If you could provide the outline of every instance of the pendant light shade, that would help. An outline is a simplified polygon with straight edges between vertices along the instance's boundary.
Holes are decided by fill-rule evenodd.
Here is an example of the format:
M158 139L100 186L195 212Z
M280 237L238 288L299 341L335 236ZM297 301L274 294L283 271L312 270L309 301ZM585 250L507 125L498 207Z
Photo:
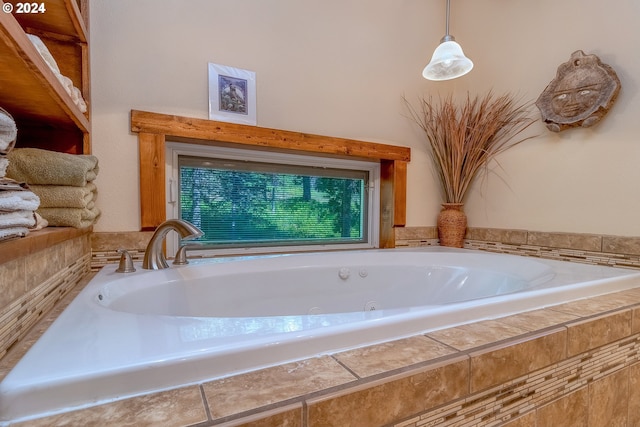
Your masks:
M450 0L446 1L446 34L441 40L440 44L435 50L430 62L424 69L422 74L424 78L431 80L439 81L453 79L467 74L473 67L473 62L465 56L461 47L449 33Z

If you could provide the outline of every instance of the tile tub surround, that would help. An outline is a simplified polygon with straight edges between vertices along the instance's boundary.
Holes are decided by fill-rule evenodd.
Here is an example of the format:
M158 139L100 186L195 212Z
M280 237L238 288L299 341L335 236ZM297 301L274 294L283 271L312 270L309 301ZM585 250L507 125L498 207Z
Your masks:
M90 265L90 251L89 230L63 229L46 229L31 234L23 239L7 242L0 245L0 308L0 358L27 333L29 329L41 318L67 293L76 286L89 271Z
M402 341L360 350L375 357L378 367L355 365L354 360L366 360L358 351L345 353L341 357L352 360L342 365L355 377L351 382L326 389L291 392L292 397L276 402L257 402L254 409L239 413L217 415L211 411L202 386L192 386L185 394L159 393L155 395L153 403L145 397L104 405L78 412L102 425L100 421L111 414L119 414L115 425L121 425L134 414L137 426L146 412L132 409L136 403L142 403L150 412L151 419L163 419L162 411L149 408L167 408L167 425L191 425L201 422L205 425L300 426L309 425L307 401L357 386L365 387L374 380L384 381L394 373L410 371L422 366L428 368L461 352L468 356L474 349L493 346L494 339L503 344L558 325L565 327L574 321L573 331L607 331L612 324L581 322L599 314L627 306L634 301L604 301L602 297L596 314L574 302L571 311L554 311L552 318L545 312L524 313L499 322L530 332L510 337L479 336L472 326L457 335L469 334L476 342L457 349L453 346L425 336L413 337L409 343ZM0 332L6 339L0 338L0 358L10 346L9 354L0 360L0 377L4 376L31 341L22 339L33 323L32 334L41 333L46 327L47 321L38 322L52 305L74 286L76 281L86 283L82 277L87 268L87 255L91 249L91 269L96 270L107 263L118 263L117 249L123 247L133 252L135 259L141 259L152 232L126 232L122 233L95 233L79 235L67 241L56 241L45 250L3 258L0 268L0 277L9 278L10 289L3 289L0 319ZM470 228L467 233L466 247L492 251L636 268L640 265L640 238L566 233L548 233L514 230ZM436 227L407 227L395 229L397 245L402 246L438 245ZM182 421L174 419L176 408L171 403L177 396L186 396L199 402L204 415ZM549 409L522 412L524 416L512 420L510 425L522 425L529 420L553 412L554 404L549 403ZM640 367L635 366L636 358L631 358L624 364L630 383L640 384ZM640 398L630 393L629 406L639 409L632 413L640 414ZM27 271L38 271L37 275L30 275L30 284L22 286ZM628 314L619 313L615 319L625 324ZM398 346L407 359L389 356L398 351ZM68 259L72 262L56 271L51 270L52 265L67 264ZM633 325L640 322L639 314L631 317ZM416 425L440 425L417 420ZM566 402L583 401L574 397L567 397ZM605 345L593 341L582 346ZM261 387L262 393L270 394L269 387ZM634 327L630 334L640 333L640 327ZM480 325L484 329L494 330L490 325ZM626 334L624 326L616 334ZM580 344L573 351L583 351ZM591 357L586 349L583 357ZM597 389L589 385L589 393ZM286 385L287 379L276 382ZM69 414L60 418L69 421ZM430 419L427 413L422 419Z
M616 420L617 425L639 425L640 385L640 282L637 288L524 313L431 332L390 342L308 359L225 378L110 403L12 425L23 426L103 425L170 426L322 427L525 426L609 426L608 420ZM15 348L0 363L0 376L25 352L25 346ZM63 302L67 304L78 290L74 290Z
M121 256L118 252L118 249L126 249L130 254L134 262L141 262L144 258L144 254L147 246L154 232L142 232L94 232L91 236L91 251L92 255L91 266L91 271L97 271L108 264L118 263Z
M568 261L628 268L640 268L640 237L631 237L577 233L545 232L509 229L500 229L478 228L469 227L466 232L464 246L466 248L483 250L487 251ZM395 229L396 247L438 245L437 227L400 227Z
M631 237L575 233L544 232L510 229L471 228L467 229L464 247L494 252L586 263L631 268L640 268L640 237ZM116 249L123 248L128 250L135 261L142 261L146 247L153 233L132 231L133 232L102 232L92 233L91 239L92 255L91 267L93 271L97 271L105 265L119 262L120 256ZM423 246L435 246L439 244L436 227L398 227L394 229L395 235L396 247Z

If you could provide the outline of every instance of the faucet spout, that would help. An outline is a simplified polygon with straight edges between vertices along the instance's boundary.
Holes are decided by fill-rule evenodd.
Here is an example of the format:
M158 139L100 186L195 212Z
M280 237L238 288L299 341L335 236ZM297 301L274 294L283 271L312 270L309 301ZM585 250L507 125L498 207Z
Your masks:
M177 232L183 240L188 240L200 237L204 234L198 227L186 221L178 219L170 219L159 225L154 233L147 246L144 257L142 268L154 270L169 268L163 252L163 242L169 231L173 230Z

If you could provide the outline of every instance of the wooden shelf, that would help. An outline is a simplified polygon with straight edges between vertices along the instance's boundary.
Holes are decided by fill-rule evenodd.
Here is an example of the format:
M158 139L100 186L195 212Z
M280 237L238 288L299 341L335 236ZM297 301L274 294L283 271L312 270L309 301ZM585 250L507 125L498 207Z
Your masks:
M90 121L88 113L82 113L26 34L33 34L40 37L56 60L62 74L72 80L73 84L81 90L86 101L90 101L88 33L88 0L48 0L44 2L46 9L45 13L17 14L18 0L0 0L0 7L10 3L14 8L13 13L0 12L0 106L8 111L14 118L18 127L17 147L35 147L77 154L90 154ZM92 228L79 230L71 228L47 228L30 234L24 238L0 242L0 261L15 259L58 243L91 232Z
M86 116L80 111L57 78L45 62L13 16L5 13L0 13L0 81L0 105L12 114L16 120L25 118L58 126L78 128L85 133L89 130L89 122Z
M11 3L14 7L14 11L13 16L24 29L30 33L48 33L53 34L57 37L63 36L69 40L86 43L88 39L87 32L81 13L75 0L48 0L44 2L46 9L46 13L25 13L19 14L15 13L18 1L14 0L5 0L4 3Z
M56 59L62 75L70 78L74 85L80 89L86 102L90 102L89 65L86 23L76 0L50 0L45 2L46 12L34 14L16 14L17 1L0 1L0 5L14 4L14 13L0 12L0 107L5 109L14 117L19 130L17 146L35 147L78 154L90 154L90 124L89 113L82 113L28 37L27 33L38 35Z
M92 227L83 229L79 229L67 227L50 227L36 231L32 231L25 237L0 242L0 259L3 264L15 259L21 258L39 251L53 246L57 244L92 232Z

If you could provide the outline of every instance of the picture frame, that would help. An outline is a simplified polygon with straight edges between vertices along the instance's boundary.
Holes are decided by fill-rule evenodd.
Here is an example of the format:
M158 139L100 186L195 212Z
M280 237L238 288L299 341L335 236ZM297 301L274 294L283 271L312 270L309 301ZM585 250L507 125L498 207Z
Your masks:
M256 76L255 72L209 62L208 67L209 93L209 119L256 126Z

